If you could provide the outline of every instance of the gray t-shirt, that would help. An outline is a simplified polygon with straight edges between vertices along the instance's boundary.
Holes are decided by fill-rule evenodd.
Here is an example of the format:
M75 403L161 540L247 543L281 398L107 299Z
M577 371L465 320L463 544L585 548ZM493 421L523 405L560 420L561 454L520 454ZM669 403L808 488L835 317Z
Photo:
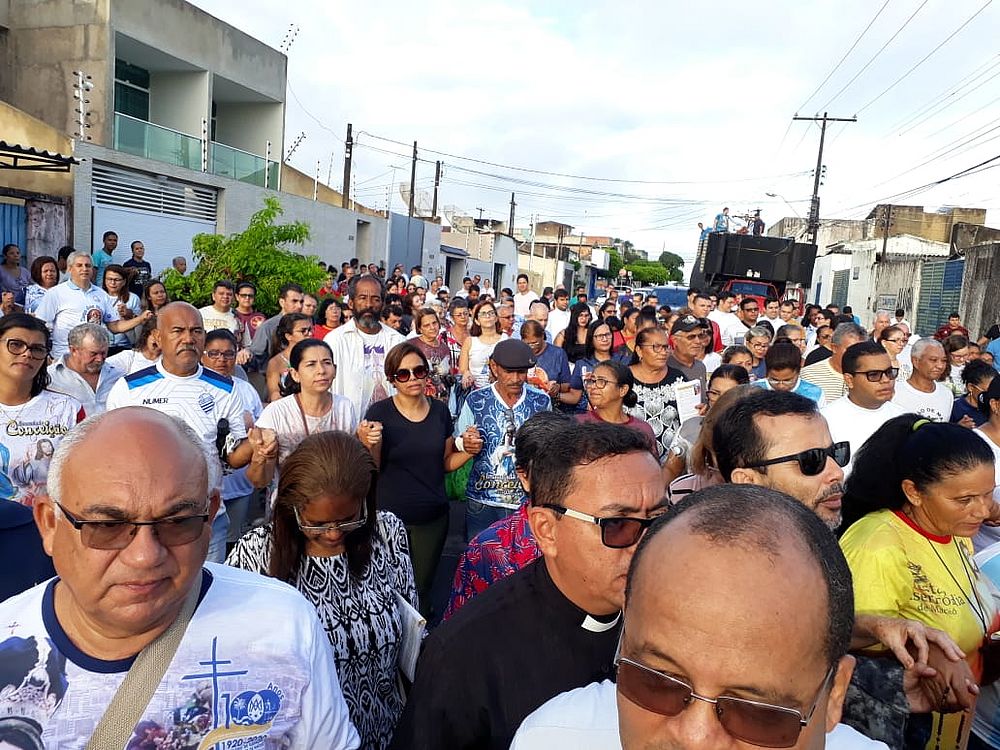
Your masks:
M707 371L703 362L697 359L689 366L684 365L672 355L668 359L668 366L682 372L685 376L685 380L690 381L698 380L701 386L702 401L704 402L707 397Z

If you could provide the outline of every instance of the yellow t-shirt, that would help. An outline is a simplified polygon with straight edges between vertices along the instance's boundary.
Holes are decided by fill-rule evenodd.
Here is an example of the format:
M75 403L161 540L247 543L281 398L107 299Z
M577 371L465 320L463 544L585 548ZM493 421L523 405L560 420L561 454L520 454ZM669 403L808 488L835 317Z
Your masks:
M985 629L994 630L996 614L991 594L971 562L972 544L968 538L933 536L919 529L905 516L890 510L881 510L867 515L851 526L839 541L852 572L856 613L908 618L945 631L966 654L973 673L978 679L982 669L979 647L983 644ZM960 713L943 715L935 713L932 739L927 748L965 748L971 717Z

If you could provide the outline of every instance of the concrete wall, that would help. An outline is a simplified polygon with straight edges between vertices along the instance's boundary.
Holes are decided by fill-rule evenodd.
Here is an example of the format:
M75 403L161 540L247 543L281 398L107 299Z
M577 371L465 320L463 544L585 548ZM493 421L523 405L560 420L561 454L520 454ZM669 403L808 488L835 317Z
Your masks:
M951 240L953 252L962 252L977 245L993 243L1000 243L1000 230L976 224L956 223L953 227Z
M93 77L94 87L89 93L92 128L88 131L95 143L104 143L109 136L107 125L113 102L113 57L111 53L111 32L108 24L111 0L19 0L10 5L9 21L3 73L0 77L0 98L21 109L63 133L76 133L76 104L73 98L73 71L81 70ZM142 0L135 4L152 5L151 0Z
M850 254L832 253L818 257L814 265L812 281L807 299L810 303L824 305L831 302L833 291L834 272L851 268L852 263Z
M202 120L210 118L209 95L210 74L206 71L193 71L191 72L151 72L150 77L150 122L199 138L202 134Z
M555 287L557 280L557 261L553 258L542 258L538 256L530 257L528 253L518 252L518 272L528 274L531 288L540 294L545 286Z
M111 0L111 24L115 30L202 69L210 71L282 103L285 99L287 59L284 54L183 0ZM71 0L56 0L53 5L69 5Z
M1000 295L996 295L996 279L1000 278L1000 241L975 247L966 251L960 311L964 323L974 337L982 335L993 323L1000 323Z
M868 222L864 220L852 220L830 219L821 221L817 237L817 245L821 253L824 248L836 243L864 239L869 236ZM773 237L792 237L801 242L808 242L807 220L795 217L785 217L766 228L765 235Z
M889 235L893 236L907 234L938 242L951 243L953 225L958 223L983 224L986 218L986 209L953 207L939 212L925 212L924 206L905 206L893 205L891 209ZM880 205L875 208L870 216L880 221L884 215L884 207ZM882 235L882 227L877 227L873 234L878 237Z
M282 147L282 137L284 121L283 106L279 103L240 103L216 102L216 126L215 141L261 156L265 155L267 140L272 142L272 159L278 162Z
M52 127L22 111L0 101L0 138L8 142L67 155L72 154L72 143L70 139ZM73 176L68 173L11 170L3 170L0 189L36 194L58 196L67 198L72 195Z
M512 236L497 234L494 239L493 258L494 267L503 266L502 272L499 281L495 281L495 285L498 290L507 287L516 290L516 276L518 272L518 260L517 243Z

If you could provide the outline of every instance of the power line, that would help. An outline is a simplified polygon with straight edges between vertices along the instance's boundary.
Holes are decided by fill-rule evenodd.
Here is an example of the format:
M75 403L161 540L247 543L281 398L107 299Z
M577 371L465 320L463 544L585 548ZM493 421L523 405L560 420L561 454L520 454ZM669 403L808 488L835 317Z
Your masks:
M923 8L930 0L924 0L896 31L850 80L830 99L820 108L825 110L850 87L881 54L892 42L909 24L913 19Z
M797 110L802 111L808 103L815 96L837 71L871 28L888 5L891 0L886 0L847 51L823 80Z
M899 132L901 136L919 127L935 116L939 114L968 96L1000 76L1000 69L992 75L966 91L960 95L955 96L960 89L956 89L952 95L954 98L947 99L941 102L935 107L924 115L918 120Z
M883 97L887 93L904 80L959 33L991 4L994 0L987 0L979 9L925 56L914 65L885 89L858 110L859 114Z

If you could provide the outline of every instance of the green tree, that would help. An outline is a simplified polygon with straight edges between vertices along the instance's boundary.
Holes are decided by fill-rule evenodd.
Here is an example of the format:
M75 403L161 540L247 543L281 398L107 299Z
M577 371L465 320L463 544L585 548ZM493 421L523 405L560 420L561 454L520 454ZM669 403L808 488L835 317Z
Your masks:
M306 223L275 224L276 219L283 211L277 198L267 197L263 208L252 217L247 229L229 236L205 234L196 235L192 242L192 252L197 267L187 276L182 276L171 268L162 277L171 299L183 300L200 307L210 303L212 290L217 280L226 279L236 283L249 280L257 288L256 309L266 314L278 312L278 290L286 282L297 282L308 292L314 292L321 287L327 276L326 270L318 265L318 257L304 256L286 249L287 245L302 245L309 237L309 227Z
M624 263L618 251L614 248L607 248L609 266L608 271L609 278L613 279L617 279L618 273L621 268L624 267Z
M663 284L671 280L671 272L663 266L657 261L648 261L640 260L628 264L624 267L632 274L633 282L640 285Z

